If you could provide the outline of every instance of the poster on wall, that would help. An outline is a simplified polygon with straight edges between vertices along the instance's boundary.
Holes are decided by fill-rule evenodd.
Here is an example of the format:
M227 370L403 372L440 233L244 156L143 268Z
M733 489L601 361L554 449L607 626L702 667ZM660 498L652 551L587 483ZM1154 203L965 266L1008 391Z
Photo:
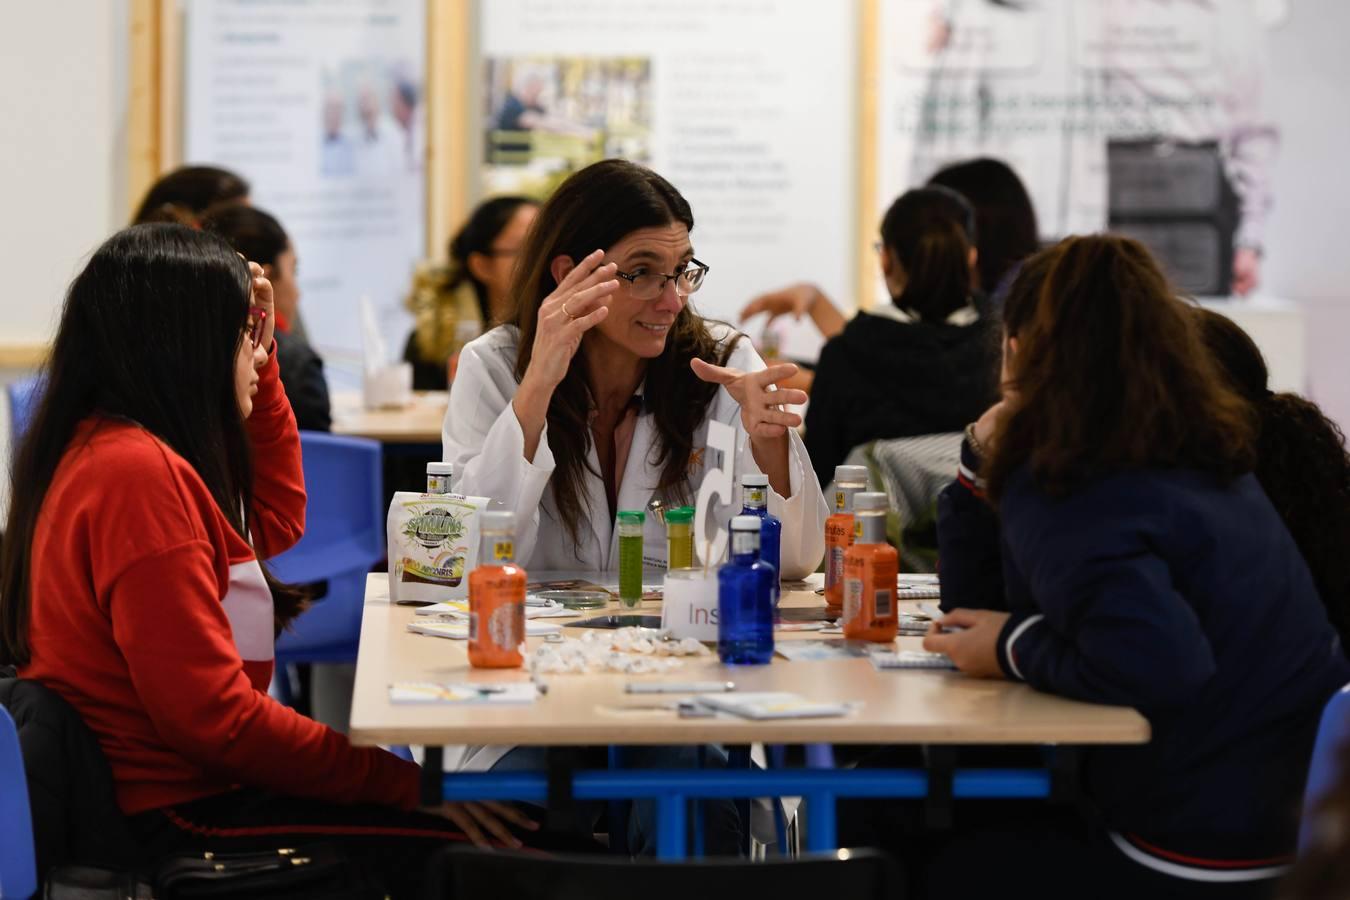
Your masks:
M854 3L803 3L798 0L696 0L675 4L641 0L486 0L479 5L481 163L476 184L480 197L513 192L545 197L571 173L600 158L621 157L648 165L669 179L690 201L696 224L692 237L699 258L711 267L704 288L693 298L703 315L733 321L740 308L759 293L801 280L813 281L848 308L853 306L855 175L856 12ZM809 323L782 323L771 336L787 354L813 359L820 343Z
M187 8L185 157L188 162L217 164L238 172L252 184L251 202L277 216L290 237L297 257L303 323L310 341L325 355L330 370L353 369L362 349L360 300L368 297L390 355L397 357L409 325L403 306L414 265L424 250L425 204L425 0L355 0L301 4L280 0L194 0Z
M1285 3L1262 0L881 0L878 154L880 208L906 188L924 182L943 166L972 157L993 156L1013 166L1028 187L1044 240L1108 229L1138 237L1151 247L1183 290L1206 296L1245 295L1258 288L1265 225L1273 199L1272 168L1280 137L1266 104L1268 32L1283 13Z

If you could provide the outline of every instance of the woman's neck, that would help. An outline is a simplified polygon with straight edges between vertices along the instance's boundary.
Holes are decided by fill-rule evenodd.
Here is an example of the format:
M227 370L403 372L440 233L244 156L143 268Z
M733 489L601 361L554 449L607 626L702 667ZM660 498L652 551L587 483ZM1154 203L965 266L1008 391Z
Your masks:
M620 410L628 404L645 376L648 361L608 341L596 334L593 339L583 341L582 351L587 379L597 409L603 413Z

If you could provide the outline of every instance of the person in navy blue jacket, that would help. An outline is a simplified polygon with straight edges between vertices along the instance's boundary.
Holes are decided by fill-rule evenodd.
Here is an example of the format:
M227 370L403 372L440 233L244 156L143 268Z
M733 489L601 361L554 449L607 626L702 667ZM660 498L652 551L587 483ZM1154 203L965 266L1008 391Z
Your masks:
M1025 681L1035 689L1092 702L1134 706L1149 720L1153 737L1147 745L1088 749L1083 754L1083 792L1096 811L1089 822L1069 811L981 843L977 835L958 838L933 862L932 893L963 897L995 884L1039 897L1268 897L1294 848L1297 809L1321 707L1350 677L1350 669L1298 547L1253 475L1257 423L1249 405L1232 391L1200 339L1195 318L1174 294L1145 248L1125 238L1096 236L1069 239L1031 258L1004 306L1004 399L967 430L959 477L940 499L939 533L944 623L964 630L929 633L924 647L947 654L968 675Z

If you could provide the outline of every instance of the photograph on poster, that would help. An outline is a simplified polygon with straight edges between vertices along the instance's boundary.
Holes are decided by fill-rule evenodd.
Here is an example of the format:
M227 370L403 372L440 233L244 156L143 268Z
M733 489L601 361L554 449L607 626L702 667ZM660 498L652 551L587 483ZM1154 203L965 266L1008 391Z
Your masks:
M484 77L484 182L489 192L545 197L569 174L594 161L614 156L649 163L652 156L652 84L650 59L638 57L515 57L486 59Z
M880 156L904 171L880 179L886 186L920 183L951 162L988 154L1006 160L1026 179L1046 239L1109 228L1143 239L1161 257L1180 286L1201 295L1247 294L1259 283L1264 226L1272 200L1271 171L1280 136L1265 103L1267 22L1257 2L1176 4L1165 0L976 0L960 3L937 0L890 0L885 7L885 34L894 36L886 69L885 110L892 123ZM883 190L878 202L884 203L895 191Z
M405 60L390 64L379 60L348 60L326 70L322 76L322 101L320 129L320 173L326 177L384 177L398 173L419 171L423 164L425 118L420 81L411 75L412 67Z

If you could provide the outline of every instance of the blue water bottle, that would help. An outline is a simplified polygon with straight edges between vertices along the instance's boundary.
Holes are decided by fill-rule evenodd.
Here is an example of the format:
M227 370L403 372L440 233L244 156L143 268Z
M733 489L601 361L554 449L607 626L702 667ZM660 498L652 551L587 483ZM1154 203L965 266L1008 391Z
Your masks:
M745 473L740 477L743 493L743 508L740 515L752 515L761 518L760 558L773 567L775 574L772 601L776 608L780 598L779 578L781 574L780 542L782 525L779 519L769 514L767 507L768 491L768 479L766 475Z
M774 650L773 627L773 588L779 583L776 570L760 558L761 520L756 516L742 515L733 518L731 524L731 561L718 570L719 597L718 648L719 657L723 663L733 665L761 665L770 663Z

